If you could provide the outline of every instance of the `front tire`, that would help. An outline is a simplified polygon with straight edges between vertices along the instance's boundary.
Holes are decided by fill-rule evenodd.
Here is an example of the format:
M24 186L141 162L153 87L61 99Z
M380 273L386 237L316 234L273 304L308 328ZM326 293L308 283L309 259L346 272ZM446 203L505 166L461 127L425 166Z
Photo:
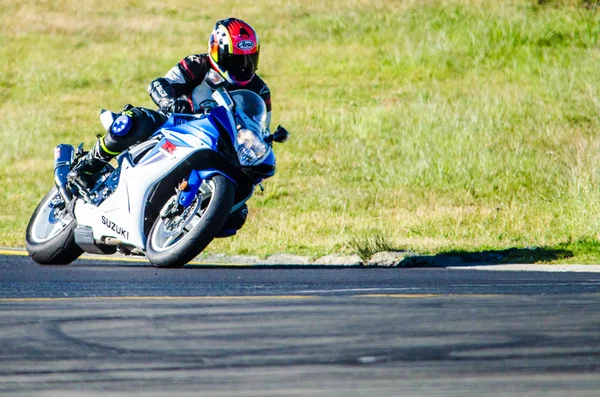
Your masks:
M77 222L67 210L65 203L56 187L53 187L40 202L30 220L26 232L26 248L31 258L36 262L43 265L65 265L70 263L79 257L84 251L75 243L74 236L74 230L77 226Z
M158 267L171 268L182 267L202 252L215 237L222 228L226 221L232 208L235 192L235 187L231 181L222 175L217 174L203 182L193 202L182 211L171 211L177 206L176 195L172 196L163 207L148 236L146 247L146 255L150 262Z

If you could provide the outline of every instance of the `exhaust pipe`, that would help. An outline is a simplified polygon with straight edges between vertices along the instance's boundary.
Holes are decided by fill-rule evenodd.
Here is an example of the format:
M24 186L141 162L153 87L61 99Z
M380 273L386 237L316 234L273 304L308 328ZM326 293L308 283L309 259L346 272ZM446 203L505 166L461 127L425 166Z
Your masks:
M55 169L54 169L55 183L63 199L67 205L71 202L72 198L66 187L67 181L67 177L74 159L74 149L72 145L66 144L60 144L54 148Z

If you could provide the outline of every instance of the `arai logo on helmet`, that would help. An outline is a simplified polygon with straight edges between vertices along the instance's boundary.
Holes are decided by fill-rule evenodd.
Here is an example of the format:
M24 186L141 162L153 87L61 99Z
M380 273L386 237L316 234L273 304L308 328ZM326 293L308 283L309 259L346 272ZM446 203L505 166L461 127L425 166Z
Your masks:
M254 49L255 44L253 41L249 40L243 40L239 42L238 42L236 46L241 50L251 50L253 47Z

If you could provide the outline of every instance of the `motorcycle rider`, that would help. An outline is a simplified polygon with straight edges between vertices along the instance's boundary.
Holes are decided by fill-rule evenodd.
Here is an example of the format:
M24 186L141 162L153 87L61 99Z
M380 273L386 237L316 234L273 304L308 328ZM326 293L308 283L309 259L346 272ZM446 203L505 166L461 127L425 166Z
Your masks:
M69 174L70 179L86 187L97 173L114 157L134 144L145 141L165 122L169 113L198 113L210 110L215 104L211 97L212 91L204 81L205 76L211 68L220 74L228 83L228 90L245 89L255 92L264 100L267 108L267 127L270 123L271 113L271 101L269 88L256 73L259 59L260 41L255 31L248 23L236 18L226 18L216 23L208 41L208 53L189 55L168 71L166 75L151 82L148 88L148 92L155 104L159 106L159 111L126 105L120 117L116 119L105 135L101 136L86 156L79 161ZM245 220L247 213L247 206L242 206L240 216Z

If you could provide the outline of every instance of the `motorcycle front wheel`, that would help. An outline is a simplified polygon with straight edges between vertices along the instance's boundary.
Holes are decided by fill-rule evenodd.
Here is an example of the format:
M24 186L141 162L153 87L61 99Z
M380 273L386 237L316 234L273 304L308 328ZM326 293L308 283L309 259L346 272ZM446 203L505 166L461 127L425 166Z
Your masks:
M26 247L30 256L35 262L45 265L62 265L69 264L80 256L84 252L75 242L74 233L77 223L67 210L65 203L56 187L53 187L40 202L30 220L26 232Z
M202 252L215 237L225 223L230 213L233 203L235 192L235 186L231 181L222 175L217 174L203 182L192 203L186 208L178 208L177 194L173 195L162 208L149 233L146 245L146 256L153 265L163 268L171 268L182 267Z

